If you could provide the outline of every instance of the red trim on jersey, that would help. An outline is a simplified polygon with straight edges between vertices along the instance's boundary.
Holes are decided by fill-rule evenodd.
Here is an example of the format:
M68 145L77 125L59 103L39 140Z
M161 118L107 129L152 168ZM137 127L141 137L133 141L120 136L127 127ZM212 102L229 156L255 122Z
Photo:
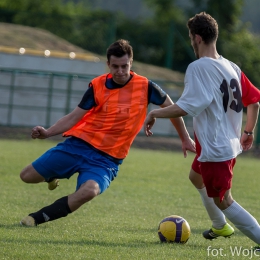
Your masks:
M241 77L242 95L242 100L243 104L245 107L249 105L260 101L260 90L255 87L241 70Z

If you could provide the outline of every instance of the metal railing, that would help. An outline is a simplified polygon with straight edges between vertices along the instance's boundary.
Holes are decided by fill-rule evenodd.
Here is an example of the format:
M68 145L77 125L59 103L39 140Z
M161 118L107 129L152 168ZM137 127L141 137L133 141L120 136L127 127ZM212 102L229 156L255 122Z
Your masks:
M41 71L29 70L0 68L0 74L1 78L0 85L0 126L17 127L31 127L39 124L48 127L56 122L60 118L68 113L77 106L86 90L89 83L96 76L90 75L46 72ZM169 120L165 119L158 119L156 124L153 130L155 135L162 136L177 136L177 132L171 124ZM184 120L190 135L193 136L192 119L190 116L185 116ZM256 145L260 146L260 126L256 131ZM167 80L158 82L162 86L164 82L166 86L169 83ZM170 95L174 102L178 99L176 92L174 97ZM180 85L180 82L171 82L175 85ZM149 109L153 109L153 105L150 105ZM141 130L140 134L144 134Z
M6 126L30 126L40 123L47 127L54 123L58 117L60 117L68 113L78 104L87 88L88 84L94 76L90 75L86 75L46 72L28 70L0 68L0 74L1 78L0 85L0 124Z

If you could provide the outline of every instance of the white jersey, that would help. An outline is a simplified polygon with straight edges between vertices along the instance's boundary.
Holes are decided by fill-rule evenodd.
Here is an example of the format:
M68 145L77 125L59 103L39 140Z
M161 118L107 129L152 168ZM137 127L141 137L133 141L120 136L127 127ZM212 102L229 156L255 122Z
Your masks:
M230 160L242 152L240 141L242 122L243 107L242 100L241 71L237 65L222 57L218 59L214 59L207 57L203 57L190 64L187 69L185 77L185 87L182 95L176 103L183 110L193 117L193 125L196 136L201 147L201 152L198 160L202 162L209 161L214 162Z

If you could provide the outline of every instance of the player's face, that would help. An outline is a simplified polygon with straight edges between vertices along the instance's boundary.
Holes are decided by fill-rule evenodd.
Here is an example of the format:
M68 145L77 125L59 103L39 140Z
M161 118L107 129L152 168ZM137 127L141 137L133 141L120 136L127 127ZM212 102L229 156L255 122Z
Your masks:
M194 37L190 32L189 30L189 35L191 42L191 44L193 48L196 58L199 59L198 45L195 39L196 39L196 34Z
M122 85L126 83L129 80L130 76L130 71L132 64L132 58L131 60L127 54L119 58L112 55L107 63L108 66L112 75L114 81L118 84Z

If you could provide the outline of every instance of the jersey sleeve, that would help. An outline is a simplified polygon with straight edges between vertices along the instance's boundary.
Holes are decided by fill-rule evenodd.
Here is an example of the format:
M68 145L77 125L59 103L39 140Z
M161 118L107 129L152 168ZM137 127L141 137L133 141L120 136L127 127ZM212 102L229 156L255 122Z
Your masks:
M91 82L90 81L89 86L87 90L83 96L82 99L78 105L78 107L85 110L89 110L95 106L96 106L96 102L95 102L93 86Z
M148 83L148 104L150 103L161 106L165 101L167 97L167 96L166 92L162 90L160 86L153 82L154 81L149 80Z
M195 117L197 116L205 109L210 105L213 99L213 95L211 90L207 87L206 81L202 81L201 76L199 79L198 77L191 66L189 66L186 72L184 81L185 85L184 90L180 98L178 99L176 103L179 107L190 115L190 116Z
M260 101L260 90L255 87L249 80L243 72L241 70L241 77L242 95L242 101L244 106L248 106L249 105Z

